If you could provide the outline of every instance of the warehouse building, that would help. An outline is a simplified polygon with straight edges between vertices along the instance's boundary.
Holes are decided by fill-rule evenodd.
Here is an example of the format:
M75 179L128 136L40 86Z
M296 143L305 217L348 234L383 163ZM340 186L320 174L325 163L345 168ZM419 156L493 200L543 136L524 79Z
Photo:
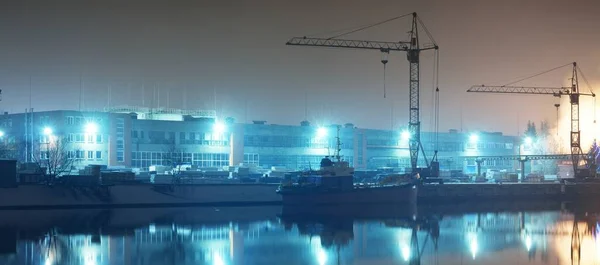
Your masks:
M305 121L296 126L271 124L265 121L254 121L248 124L237 123L231 118L218 120L215 111L170 109L160 108L119 107L98 111L83 111L61 110L10 114L6 113L0 117L1 137L6 149L15 148L14 156L21 161L30 161L47 157L44 152L57 139L62 140L67 148L68 156L77 160L78 168L94 163L112 167L135 168L145 170L154 165L192 164L201 167L219 167L243 164L266 168L279 167L295 170L317 167L321 157L334 154L338 134L340 140L342 156L358 170L367 170L385 167L402 169L410 166L408 143L410 135L401 129L395 130L379 130L359 128L352 124L321 126L314 126ZM429 161L437 148L441 170L461 170L467 173L476 173L475 156L506 156L519 154L519 139L514 136L507 136L500 133L450 131L437 134L423 131L421 137L424 150ZM509 160L485 161L481 169L517 170L518 162ZM425 167L426 161L420 153L419 165Z

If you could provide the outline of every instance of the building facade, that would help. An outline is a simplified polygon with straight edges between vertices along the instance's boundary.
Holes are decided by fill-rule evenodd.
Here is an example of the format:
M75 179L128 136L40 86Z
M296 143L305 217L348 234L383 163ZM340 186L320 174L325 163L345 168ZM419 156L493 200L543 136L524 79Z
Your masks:
M115 167L137 168L145 170L154 165L192 164L201 167L220 167L243 164L266 168L277 167L293 170L315 168L323 156L334 155L339 135L342 157L358 170L370 170L384 167L405 169L410 166L408 146L409 136L401 131L379 130L358 128L351 124L320 127L304 122L297 126L269 124L263 121L255 121L251 124L235 123L233 119L217 120L215 111L188 111L169 109L126 108L94 112L64 110L5 114L0 117L0 124L3 142L17 148L16 158L25 162L43 158L44 145L48 145L51 139L60 139L68 144L68 156L77 159L79 168L91 164L100 164ZM422 132L421 140L426 157L419 153L419 166L425 166L436 150L441 170L461 170L467 173L475 173L477 169L475 156L507 156L519 154L519 138L499 133L449 131L441 133ZM485 161L482 165L482 170L491 169L514 171L518 166L518 161L501 160L497 161Z

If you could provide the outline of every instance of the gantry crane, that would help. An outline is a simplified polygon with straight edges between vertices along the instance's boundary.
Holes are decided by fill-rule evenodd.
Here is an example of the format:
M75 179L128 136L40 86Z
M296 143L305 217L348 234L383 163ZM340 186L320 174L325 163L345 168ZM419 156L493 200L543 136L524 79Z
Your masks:
M410 63L409 100L409 134L410 132L409 146L410 158L412 173L417 173L418 170L417 166L419 149L422 150L428 168L433 169L432 172L438 172L439 164L436 162L428 163L420 139L420 127L419 104L420 75L419 71L420 57L421 52L427 50L438 50L438 46L433 39L416 13L412 13L383 21L375 24L332 37L328 38L296 37L289 40L285 45L308 46L358 49L377 50L384 54L388 54L393 51L407 52L407 59ZM410 41L400 41L396 42L380 41L340 39L338 37L352 33L378 25L397 19L409 16L412 15L412 27L409 33L410 37ZM421 25L432 43L431 45L421 45L419 41L418 26ZM385 67L387 59L381 60Z
M589 161L584 154L581 147L580 137L579 114L579 102L580 96L588 96L595 97L594 92L586 93L581 93L579 88L578 75L578 67L576 62L567 64L533 76L534 77L572 64L571 87L531 87L504 85L505 86L490 86L482 85L472 86L467 92L499 93L510 94L522 94L551 95L557 97L568 96L571 106L571 123L570 140L571 158L573 166L575 179L583 179L589 177L595 177L596 173L596 167L595 162ZM584 162L585 168L581 168L581 162ZM516 81L519 82L532 77L529 77Z

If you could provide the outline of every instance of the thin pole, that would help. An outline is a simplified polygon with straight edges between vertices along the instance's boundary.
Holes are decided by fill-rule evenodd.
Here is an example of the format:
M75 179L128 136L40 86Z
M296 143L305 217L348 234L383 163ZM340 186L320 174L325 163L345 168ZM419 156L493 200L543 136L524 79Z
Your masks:
M33 107L32 106L32 78L33 77L29 76L29 108Z
M183 95L183 108L186 109L187 109L187 84L184 84Z
M558 103L553 105L556 107L556 134L558 137L559 133L559 110L560 104Z
M111 106L111 88L112 90L110 83L107 86L107 107L110 108Z
M308 102L308 93L309 92L305 91L305 99L304 106L305 104L304 109L304 120L307 121L308 121L308 117L307 116L308 110L307 106Z
M391 104L391 129L393 132L394 128L394 101L392 100L390 100Z
M169 108L170 96L170 91L167 87L167 92L166 90L167 94L166 103L166 108Z
M28 149L29 142L28 137L28 116L28 109L26 108L24 120L25 132L25 162L29 162Z
M161 107L160 102L160 81L157 85L157 108L160 108Z
M214 109L216 112L217 108L217 94L216 87L213 83L214 103Z
M82 75L80 71L79 80L79 100L78 107L79 111L81 111L82 105Z

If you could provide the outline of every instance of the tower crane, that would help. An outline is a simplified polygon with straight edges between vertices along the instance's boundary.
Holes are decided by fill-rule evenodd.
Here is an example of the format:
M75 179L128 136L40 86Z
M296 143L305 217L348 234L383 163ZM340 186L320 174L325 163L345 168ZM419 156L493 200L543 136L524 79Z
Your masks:
M355 49L377 50L381 52L385 55L395 51L406 52L410 67L409 75L410 79L409 84L409 131L410 135L409 144L410 160L412 173L418 173L417 163L420 149L423 153L427 166L433 172L439 172L439 165L436 160L430 164L425 156L424 150L420 140L421 127L420 124L419 96L420 82L420 52L428 50L438 50L438 46L416 13L413 13L389 19L375 24L363 27L341 34L329 38L299 37L293 37L285 45L327 47ZM409 41L399 41L397 42L362 40L340 39L339 37L401 18L411 16L412 14L412 20L411 29L409 33ZM428 45L420 44L418 28L419 24L423 28L432 44ZM385 68L388 59L383 59L382 62Z
M580 96L588 96L595 97L594 92L586 93L581 93L579 88L578 73L578 67L576 62L565 65L560 66L533 76L522 79L503 86L493 86L479 85L473 86L466 91L468 92L491 93L516 94L550 95L557 97L568 96L571 107L570 146L571 158L573 166L575 179L583 179L589 177L595 177L596 173L596 163L586 158L582 150L580 138L579 103ZM570 65L572 65L571 85L568 87L540 87L512 86L512 84ZM582 161L585 167L581 167ZM585 76L582 75L585 81Z

